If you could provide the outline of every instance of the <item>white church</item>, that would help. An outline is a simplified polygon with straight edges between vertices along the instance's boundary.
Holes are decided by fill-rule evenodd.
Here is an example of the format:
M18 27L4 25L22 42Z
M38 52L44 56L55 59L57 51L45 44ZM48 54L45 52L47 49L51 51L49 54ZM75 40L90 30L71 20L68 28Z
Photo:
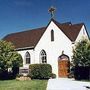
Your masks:
M67 77L69 73L70 63L72 61L73 49L76 43L80 41L83 38L89 39L89 37L85 26L84 23L72 24L71 22L61 23L60 23L53 19L51 19L47 25L46 27L42 27L26 31L14 33L10 34L5 37L4 36L4 40L11 42L15 45L16 51L22 56L23 60L23 66L24 68L28 68L30 64L50 64L52 67L52 72L58 77Z

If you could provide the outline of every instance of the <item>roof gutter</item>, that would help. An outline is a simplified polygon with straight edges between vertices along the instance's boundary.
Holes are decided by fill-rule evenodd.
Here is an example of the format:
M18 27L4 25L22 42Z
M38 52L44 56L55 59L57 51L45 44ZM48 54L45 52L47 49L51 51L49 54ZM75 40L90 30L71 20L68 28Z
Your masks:
M34 49L34 46L30 46L32 47L28 47L20 48L16 48L15 51L21 51L25 50Z

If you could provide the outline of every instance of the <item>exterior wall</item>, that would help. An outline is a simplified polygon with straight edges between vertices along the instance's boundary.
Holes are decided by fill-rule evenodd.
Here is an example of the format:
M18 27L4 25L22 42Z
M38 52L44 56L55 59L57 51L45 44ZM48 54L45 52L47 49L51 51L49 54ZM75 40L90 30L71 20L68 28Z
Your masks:
M73 48L75 48L75 45L82 40L85 39L89 40L89 38L84 25L83 25L75 41L73 45Z
M47 63L52 65L52 67L53 73L55 73L58 77L58 58L62 53L63 50L64 52L64 54L68 55L70 58L71 61L72 51L72 44L70 40L69 41L69 37L68 39L65 34L52 22L51 22L47 28L45 32L38 43L35 48L35 63L40 63L40 56L39 58L41 50L44 49L46 51L47 57ZM51 42L51 32L52 28L54 31L54 40L55 41Z
M29 66L29 64L26 64L25 56L26 52L29 52L31 60L31 64L34 64L34 59L35 61L34 56L34 50L32 49L33 50L28 50L18 51L18 53L22 56L23 62L23 66L24 68L28 68Z
M86 31L84 24L81 29L77 38L75 42L76 43L83 39L89 39L89 38Z

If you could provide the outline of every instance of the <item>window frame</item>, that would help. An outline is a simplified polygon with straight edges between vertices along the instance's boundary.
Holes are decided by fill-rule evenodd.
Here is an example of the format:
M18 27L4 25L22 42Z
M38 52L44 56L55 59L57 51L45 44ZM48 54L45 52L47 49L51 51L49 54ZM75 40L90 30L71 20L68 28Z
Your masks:
M40 55L40 63L45 64L47 64L47 55L45 51L46 50L41 50Z
M29 54L28 50L25 54L25 64L30 64L31 62L30 52Z
M51 42L55 41L54 40L54 30L52 28L51 33Z

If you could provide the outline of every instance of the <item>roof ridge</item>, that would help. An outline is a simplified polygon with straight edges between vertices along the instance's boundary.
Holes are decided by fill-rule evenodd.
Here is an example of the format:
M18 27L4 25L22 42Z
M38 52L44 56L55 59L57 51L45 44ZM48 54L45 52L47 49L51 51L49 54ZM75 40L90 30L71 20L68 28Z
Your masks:
M82 21L81 23L76 23L71 25L84 25L84 23Z
M62 24L60 23L54 19L52 17L51 21L52 21L56 24Z
M51 21L52 21L57 25L66 25L71 24L71 26L76 25L84 25L84 22L76 23L74 24L73 25L71 21L63 23L61 23L52 18L51 17Z
M40 30L45 28L47 27L39 27L41 28L37 27L39 28L34 28L29 30L29 29L25 31L23 31L12 33L11 33L6 36L11 35L22 33L31 31L35 31L40 29Z

